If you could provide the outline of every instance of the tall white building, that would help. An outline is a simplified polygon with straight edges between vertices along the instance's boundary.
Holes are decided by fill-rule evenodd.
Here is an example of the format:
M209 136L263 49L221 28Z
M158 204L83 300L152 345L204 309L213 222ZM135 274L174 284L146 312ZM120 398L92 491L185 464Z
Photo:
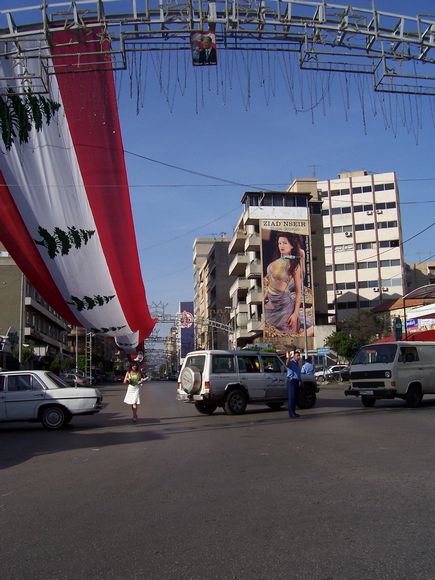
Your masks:
M386 300L401 296L405 293L404 282L404 268L398 187L395 173L368 174L366 170L339 174L339 178L317 182L323 201L322 209L326 272L328 315L330 323L338 322L363 309L371 308Z

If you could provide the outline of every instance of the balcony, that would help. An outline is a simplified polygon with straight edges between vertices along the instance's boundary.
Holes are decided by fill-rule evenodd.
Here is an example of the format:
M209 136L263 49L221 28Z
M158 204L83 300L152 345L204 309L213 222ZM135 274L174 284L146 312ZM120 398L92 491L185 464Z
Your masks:
M249 279L261 278L262 273L261 268L261 261L257 259L256 259L249 262L246 268L245 276Z
M261 320L257 318L251 318L247 323L247 329L250 333L255 335L262 334L263 330L263 326Z
M246 267L248 263L248 258L246 254L242 253L236 254L229 267L229 275L237 276L241 276L245 274Z
M263 294L261 288L257 286L252 286L254 287L249 288L246 298L246 303L249 304L262 304L263 300Z
M250 251L260 251L260 244L261 242L259 233L255 232L248 235L247 236L245 240L244 247L245 252Z
M228 253L233 254L242 252L244 248L246 238L246 234L242 229L237 229L234 233L233 237L230 242L228 248Z
M242 278L238 278L232 285L230 288L229 293L230 297L232 298L235 293L240 298L246 296L247 292L248 292L249 286L250 283L248 279Z

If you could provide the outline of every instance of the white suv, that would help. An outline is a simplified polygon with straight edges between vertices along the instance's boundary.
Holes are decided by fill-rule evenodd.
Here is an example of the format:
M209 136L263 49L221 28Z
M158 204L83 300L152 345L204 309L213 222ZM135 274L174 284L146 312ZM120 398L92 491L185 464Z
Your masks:
M212 414L220 405L227 414L243 414L248 403L262 403L274 410L279 410L287 400L286 367L276 353L244 350L233 351L215 350L194 351L187 355L179 374L177 388L177 400L193 403L199 412L205 414ZM303 375L297 403L298 407L304 409L314 407L318 390L314 375Z

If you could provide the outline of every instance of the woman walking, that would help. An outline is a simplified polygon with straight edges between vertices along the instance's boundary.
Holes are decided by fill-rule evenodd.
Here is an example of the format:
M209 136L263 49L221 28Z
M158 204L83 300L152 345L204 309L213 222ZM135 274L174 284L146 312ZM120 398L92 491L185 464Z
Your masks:
M148 379L148 377L142 378L142 375L137 364L134 362L131 366L129 371L127 371L124 379L124 383L129 385L124 399L124 403L131 405L133 420L134 423L136 423L138 418L137 411L140 404L140 385Z

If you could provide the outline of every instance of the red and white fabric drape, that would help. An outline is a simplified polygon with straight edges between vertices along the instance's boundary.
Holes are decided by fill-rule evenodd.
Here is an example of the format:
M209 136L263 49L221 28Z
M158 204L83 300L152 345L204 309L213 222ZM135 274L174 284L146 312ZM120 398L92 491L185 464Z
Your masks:
M82 33L83 42L69 50L65 49L70 40L77 44L77 32L60 32L53 35L52 52L47 58L47 64L57 72L50 77L50 97L62 106L49 125L45 125L39 133L33 129L28 143L15 143L10 151L2 149L0 155L0 239L28 280L54 309L71 324L82 326L96 333L117 337L118 345L129 345L130 350L150 334L155 324L149 313L141 272L134 229L113 76L109 66L105 71L100 64L92 65L102 46L98 29ZM0 77L15 77L20 63L0 58ZM26 66L39 66L39 59L27 59ZM87 63L92 72L75 72ZM69 53L75 56L62 56Z

